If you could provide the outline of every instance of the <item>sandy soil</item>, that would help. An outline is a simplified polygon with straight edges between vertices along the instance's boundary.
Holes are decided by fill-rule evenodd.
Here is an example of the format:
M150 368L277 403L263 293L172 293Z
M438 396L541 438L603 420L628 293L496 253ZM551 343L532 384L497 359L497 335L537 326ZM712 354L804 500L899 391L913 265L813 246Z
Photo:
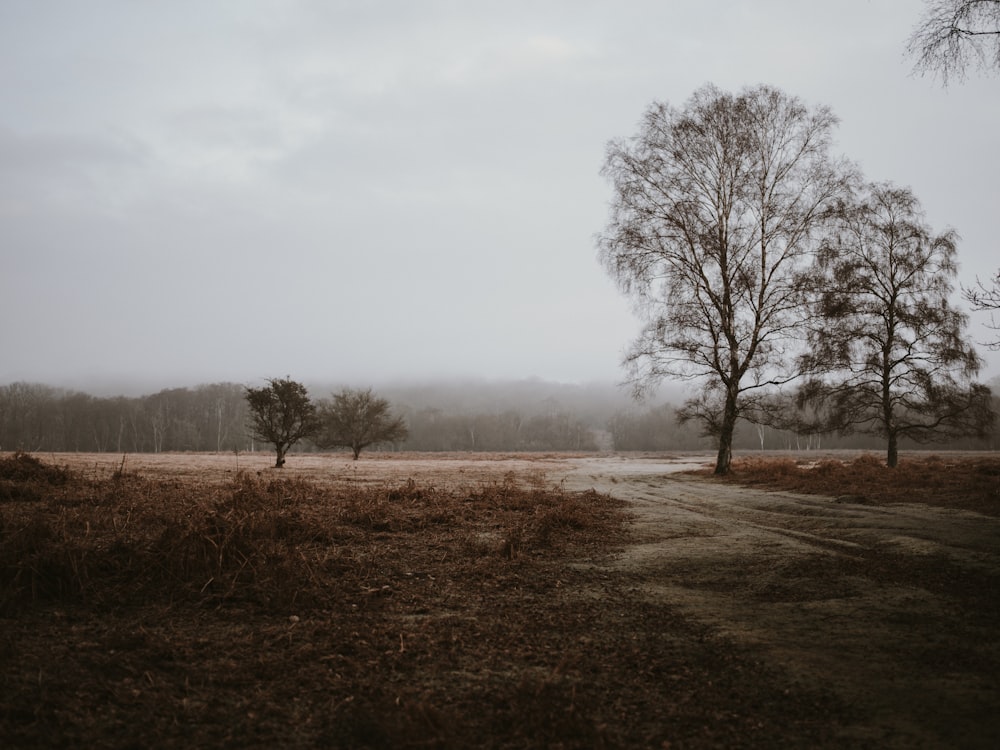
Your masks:
M634 543L604 566L619 580L641 581L634 594L668 606L705 626L709 637L746 646L764 665L784 676L787 694L818 691L835 697L855 718L830 738L833 746L906 748L929 747L1000 747L1000 519L917 504L870 506L830 498L751 490L680 472L709 463L710 456L642 457L594 456L372 456L355 463L343 456L291 456L284 473L355 482L417 481L437 486L498 480L511 471L530 481L552 482L571 490L594 489L629 501L635 514ZM128 456L127 468L146 474L178 475L178 465L205 480L224 480L236 470L272 471L267 454L248 456L201 456L196 463L169 456ZM121 456L59 456L73 465L99 472L114 471Z
M875 747L1000 747L1000 687L995 669L1000 659L996 617L1000 588L1000 519L914 504L877 507L838 502L821 497L757 491L669 472L690 467L689 458L666 462L607 459L575 459L563 478L568 489L589 487L629 500L637 517L638 544L630 547L614 566L649 573L648 597L665 599L710 627L716 635L752 646L768 664L786 672L790 691L798 685L830 691L864 716L843 740Z

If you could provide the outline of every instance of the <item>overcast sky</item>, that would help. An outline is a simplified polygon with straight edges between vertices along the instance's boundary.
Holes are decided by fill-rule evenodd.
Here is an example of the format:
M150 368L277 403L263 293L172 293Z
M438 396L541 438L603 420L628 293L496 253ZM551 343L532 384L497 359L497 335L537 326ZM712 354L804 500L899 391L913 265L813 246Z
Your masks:
M1000 214L1000 77L975 76L949 87L912 75L904 43L924 4L918 0L704 2L700 0L530 1L173 0L169 2L0 0L0 384L23 379L59 385L137 382L152 388L225 380L255 383L272 376L352 383L438 377L527 378L574 382L621 380L620 357L640 325L597 261L594 237L605 226L610 189L599 173L608 139L634 134L641 114L654 99L680 104L707 81L730 91L765 82L813 104L828 104L841 119L836 150L859 163L868 178L913 187L935 229L955 228L960 233L960 280L988 279L1000 264L995 222ZM991 334L976 316L969 332L980 341ZM984 377L1000 374L996 354Z

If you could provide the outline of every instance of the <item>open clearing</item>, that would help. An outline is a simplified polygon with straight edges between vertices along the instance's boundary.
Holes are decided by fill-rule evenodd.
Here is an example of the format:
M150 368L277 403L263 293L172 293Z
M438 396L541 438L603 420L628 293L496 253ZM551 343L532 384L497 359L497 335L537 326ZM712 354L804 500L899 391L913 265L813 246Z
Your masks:
M333 488L354 515L342 517L356 535L331 527L308 548L315 581L297 582L295 596L258 595L247 579L263 590L266 566L249 553L227 589L176 584L165 598L142 599L133 590L118 603L82 590L70 596L23 596L0 617L1 745L380 747L761 747L1000 748L1000 459L978 466L997 489L979 512L942 502L876 503L856 493L836 497L751 489L688 472L711 462L708 456L433 455L293 456L279 473L266 454L121 456L68 454L42 458L84 476L87 507L112 507L112 489L133 476L133 494L109 510L111 535L147 502L225 492L238 481L295 512L333 502L314 488ZM0 504L9 532L33 505L22 501ZM102 567L93 562L85 577L92 591ZM149 565L131 553L131 575ZM52 508L71 507L66 491ZM367 506L342 499L365 495ZM287 513L282 523L306 523Z

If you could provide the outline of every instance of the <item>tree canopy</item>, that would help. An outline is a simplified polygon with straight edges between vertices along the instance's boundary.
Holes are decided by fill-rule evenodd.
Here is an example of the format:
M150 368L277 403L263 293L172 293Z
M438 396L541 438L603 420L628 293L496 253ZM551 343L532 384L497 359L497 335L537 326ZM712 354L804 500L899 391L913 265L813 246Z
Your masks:
M978 279L975 286L963 289L963 296L972 306L973 310L991 313L991 321L987 326L995 331L1000 331L1000 323L993 314L1000 309L1000 269L994 276L990 285L988 286ZM996 338L985 345L994 350L1000 350L1000 338Z
M315 434L319 427L316 406L311 402L305 386L287 377L283 379L269 379L266 386L258 388L246 387L246 397L250 410L250 430L256 438L274 444L276 452L276 469L284 466L286 452L296 443Z
M697 379L703 385L701 395L688 401L681 415L698 420L719 445L715 473L729 472L734 427L740 415L751 415L765 403L756 396L795 378L791 352L800 337L809 302L808 272L830 206L846 192L854 171L849 164L830 155L831 136L838 120L827 107L811 107L775 88L761 85L732 94L708 85L700 89L680 108L656 101L647 110L635 137L610 142L603 171L614 189L609 221L598 241L602 262L624 292L632 296L645 325L624 360L637 391L666 377Z
M1000 0L928 0L923 16L913 30L908 42L908 52L916 59L914 68L917 73L938 75L945 85L954 78L964 79L970 65L985 71L1000 72Z
M377 397L370 388L365 390L344 389L329 400L322 401L319 406L318 415L321 427L316 439L317 444L324 448L344 447L352 449L353 459L357 460L362 450L373 445L403 441L407 437L408 431L404 420L392 414L388 400Z

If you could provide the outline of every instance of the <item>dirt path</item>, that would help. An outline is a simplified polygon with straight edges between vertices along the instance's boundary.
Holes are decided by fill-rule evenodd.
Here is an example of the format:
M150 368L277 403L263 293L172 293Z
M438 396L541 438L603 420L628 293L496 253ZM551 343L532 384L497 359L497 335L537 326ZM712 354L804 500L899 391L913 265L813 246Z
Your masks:
M628 548L610 568L620 573L641 573L646 596L666 602L709 628L714 637L739 643L786 677L789 694L798 688L831 692L855 717L832 741L854 746L891 747L1000 747L1000 519L918 505L879 507L837 502L829 498L749 490L675 472L691 466L683 462L585 458L571 460L568 469L549 473L570 489L592 488L629 501L636 515L637 544Z

